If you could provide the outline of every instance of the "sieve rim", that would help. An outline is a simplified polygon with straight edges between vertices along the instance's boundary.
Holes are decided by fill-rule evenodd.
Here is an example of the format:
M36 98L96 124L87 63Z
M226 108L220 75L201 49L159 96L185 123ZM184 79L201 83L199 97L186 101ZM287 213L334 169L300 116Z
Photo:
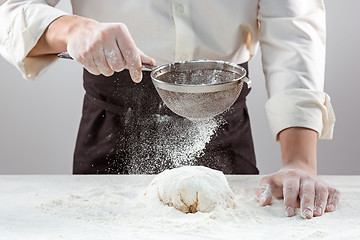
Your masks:
M245 68L234 63L224 61L212 60L193 60L189 61L183 61L166 64L157 67L152 71L150 75L152 79L154 86L161 89L170 91L174 92L193 93L205 93L221 91L229 89L235 87L233 85L242 84L246 77L247 72ZM225 82L210 84L200 84L202 85L195 84L191 84L171 83L163 81L157 78L158 77L164 74L171 72L171 69L176 69L177 66L184 66L189 65L202 66L204 70L206 65L216 66L216 68L208 68L214 70L216 69L229 71L235 73L240 76Z

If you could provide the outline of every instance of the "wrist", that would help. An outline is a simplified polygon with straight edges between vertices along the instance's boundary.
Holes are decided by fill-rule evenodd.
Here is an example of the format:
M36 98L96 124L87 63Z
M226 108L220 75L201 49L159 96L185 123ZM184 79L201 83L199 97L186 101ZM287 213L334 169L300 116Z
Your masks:
M292 168L297 169L301 169L316 175L317 169L317 133L310 129L304 128L294 127L283 130L279 135L279 138L281 147L282 157L282 169L288 169Z
M281 170L291 170L289 169L299 170L299 169L307 172L312 174L316 176L317 174L317 168L316 161L314 162L309 163L309 162L301 160L294 160L290 161L283 161L281 166Z
M69 15L65 15L58 18L51 23L47 28L44 33L39 40L35 47L29 52L28 56L35 56L51 54L55 54L67 51L67 47L68 43L72 37L79 37L78 31L81 31L81 29L86 29L91 28L91 25L98 24L96 21L86 18L78 16Z

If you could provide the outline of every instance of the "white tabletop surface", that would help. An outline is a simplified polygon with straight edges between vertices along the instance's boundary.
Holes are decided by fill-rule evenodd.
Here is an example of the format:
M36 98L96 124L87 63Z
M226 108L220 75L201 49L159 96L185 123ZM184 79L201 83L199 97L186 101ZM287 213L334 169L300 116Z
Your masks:
M184 214L170 207L164 206L160 209L155 209L146 203L143 196L147 186L154 176L136 175L103 175L99 176L73 175L1 175L0 180L0 239L133 239L360 239L360 176L319 176L342 192L341 207L335 212L326 214L322 217L305 220L298 215L290 218L285 217L283 204L282 200L274 200L272 206L260 208L254 198L255 190L261 176L226 176L235 195L236 208L222 212L208 213Z

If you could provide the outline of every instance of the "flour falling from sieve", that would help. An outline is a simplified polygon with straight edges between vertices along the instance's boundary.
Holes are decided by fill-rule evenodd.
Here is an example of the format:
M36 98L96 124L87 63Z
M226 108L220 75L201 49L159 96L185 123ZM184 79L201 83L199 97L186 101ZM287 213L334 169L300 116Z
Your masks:
M207 143L210 141L212 136L218 128L220 124L220 122L213 118L209 119L201 120L183 120L187 122L185 129L183 128L174 129L177 135L177 139L172 139L175 141L168 145L163 145L164 149L166 152L168 158L172 160L174 167L177 167L194 163L196 157L200 157L202 155ZM162 116L157 115L158 121L161 121ZM162 141L162 145L169 138L165 136L164 141Z
M190 120L175 114L163 103L155 89L146 79L141 82L141 88L136 85L130 87L122 83L122 79L115 79L113 96L117 105L127 107L119 117L119 126L116 130L117 142L114 152L115 157L109 154L108 163L108 167L103 171L114 174L118 173L139 174L156 174L164 170L187 165L199 165L204 158L212 160L212 156L204 156L207 145L226 122L223 116L201 120ZM218 159L214 160L218 163ZM124 90L129 92L124 93Z
M207 144L218 129L225 121L222 117L199 120L191 120L174 116L154 114L152 119L146 120L147 124L156 124L157 129L144 132L137 138L136 144L132 145L130 149L132 158L131 157L129 173L133 174L146 173L156 173L163 170L176 167L196 164L196 159L204 154L204 150Z

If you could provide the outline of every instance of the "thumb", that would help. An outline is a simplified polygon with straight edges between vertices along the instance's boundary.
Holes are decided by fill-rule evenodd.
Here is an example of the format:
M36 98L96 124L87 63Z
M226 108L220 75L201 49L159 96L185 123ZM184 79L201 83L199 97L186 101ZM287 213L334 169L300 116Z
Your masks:
M138 49L140 56L142 64L143 63L154 66L156 62L154 59L146 55L139 49Z
M270 184L266 182L264 182L260 184L261 185L257 188L256 195L257 199L259 202L260 206L263 206L270 205L272 200L272 188Z

